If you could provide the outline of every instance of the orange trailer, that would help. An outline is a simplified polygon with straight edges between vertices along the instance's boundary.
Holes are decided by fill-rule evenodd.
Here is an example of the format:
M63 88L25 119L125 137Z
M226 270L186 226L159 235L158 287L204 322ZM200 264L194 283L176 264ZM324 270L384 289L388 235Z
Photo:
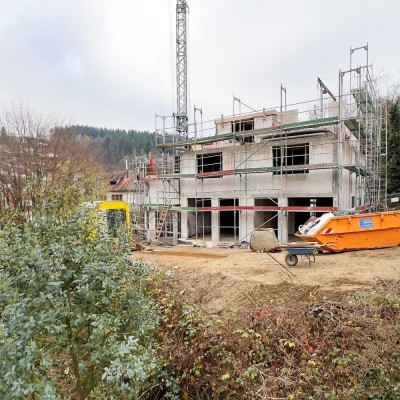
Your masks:
M395 247L400 245L400 211L388 211L375 213L344 215L335 215L331 213L327 213L318 218L310 218L304 225L300 226L296 236L307 242L315 242L326 245L321 249L333 252L341 252L351 250L373 249L378 248Z

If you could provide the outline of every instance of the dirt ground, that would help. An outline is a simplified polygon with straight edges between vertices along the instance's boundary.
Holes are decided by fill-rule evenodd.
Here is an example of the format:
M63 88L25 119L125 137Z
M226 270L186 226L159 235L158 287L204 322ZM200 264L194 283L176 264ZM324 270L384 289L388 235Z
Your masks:
M300 260L296 267L288 268L284 261L285 253L255 253L247 249L215 249L201 248L185 245L170 248L154 248L149 251L134 252L132 257L136 260L142 260L149 263L173 278L181 295L210 312L223 313L251 310L265 307L271 304L281 304L286 302L329 299L337 300L361 288L367 288L378 282L383 283L400 279L400 247L386 249L368 250L335 254L316 254L316 262L309 265L308 260Z

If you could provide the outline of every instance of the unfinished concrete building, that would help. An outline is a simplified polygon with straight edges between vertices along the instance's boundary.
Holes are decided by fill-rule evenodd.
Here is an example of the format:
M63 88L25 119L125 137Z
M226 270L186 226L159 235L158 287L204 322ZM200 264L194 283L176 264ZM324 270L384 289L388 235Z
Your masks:
M172 129L162 128L158 130L160 156L149 162L136 160L130 164L131 173L137 176L141 198L136 202L134 216L135 231L148 241L176 244L179 239L196 241L205 245L216 246L222 242L237 243L248 241L251 233L258 229L274 228L280 242L286 242L311 215L331 211L343 212L385 209L385 188L384 157L386 153L382 105L375 91L370 65L362 65L339 73L339 94L335 97L318 78L320 95L318 99L290 105L285 104L285 89L281 88L281 107L248 113L240 112L245 103L234 97L233 104L240 111L228 117L223 116L209 123L194 121L186 141ZM363 47L355 50L369 50Z

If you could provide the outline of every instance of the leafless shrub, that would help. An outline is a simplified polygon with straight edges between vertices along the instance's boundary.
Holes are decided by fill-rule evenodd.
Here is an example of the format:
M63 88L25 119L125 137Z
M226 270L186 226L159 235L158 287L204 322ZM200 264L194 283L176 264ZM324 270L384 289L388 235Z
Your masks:
M59 196L73 204L98 192L102 187L104 171L91 152L89 140L76 135L74 131L50 115L46 117L32 111L21 104L14 105L4 111L0 119L0 210L8 207L17 209L30 216L34 207L45 207L50 195L56 190Z

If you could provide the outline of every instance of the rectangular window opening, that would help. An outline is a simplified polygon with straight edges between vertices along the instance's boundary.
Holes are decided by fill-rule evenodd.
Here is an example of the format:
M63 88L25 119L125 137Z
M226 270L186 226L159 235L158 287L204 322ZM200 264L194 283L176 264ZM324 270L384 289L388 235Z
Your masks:
M273 147L273 167L285 167L282 172L284 174L292 174L309 173L309 169L305 166L309 164L309 144L300 144L298 145L290 145L283 148L284 152L284 157L281 156L281 147L279 146ZM281 174L281 170L277 170L272 173L275 175Z
M174 173L180 173L181 168L180 167L180 156L175 156L174 159Z
M241 143L254 143L254 136L247 136L243 137L240 137L238 138Z
M254 118L250 118L252 119L248 119L233 121L231 122L232 130L232 132L242 132L247 131L254 130Z
M197 169L198 173L202 173L222 171L222 154L221 152L219 153L207 154L203 154L197 155Z

